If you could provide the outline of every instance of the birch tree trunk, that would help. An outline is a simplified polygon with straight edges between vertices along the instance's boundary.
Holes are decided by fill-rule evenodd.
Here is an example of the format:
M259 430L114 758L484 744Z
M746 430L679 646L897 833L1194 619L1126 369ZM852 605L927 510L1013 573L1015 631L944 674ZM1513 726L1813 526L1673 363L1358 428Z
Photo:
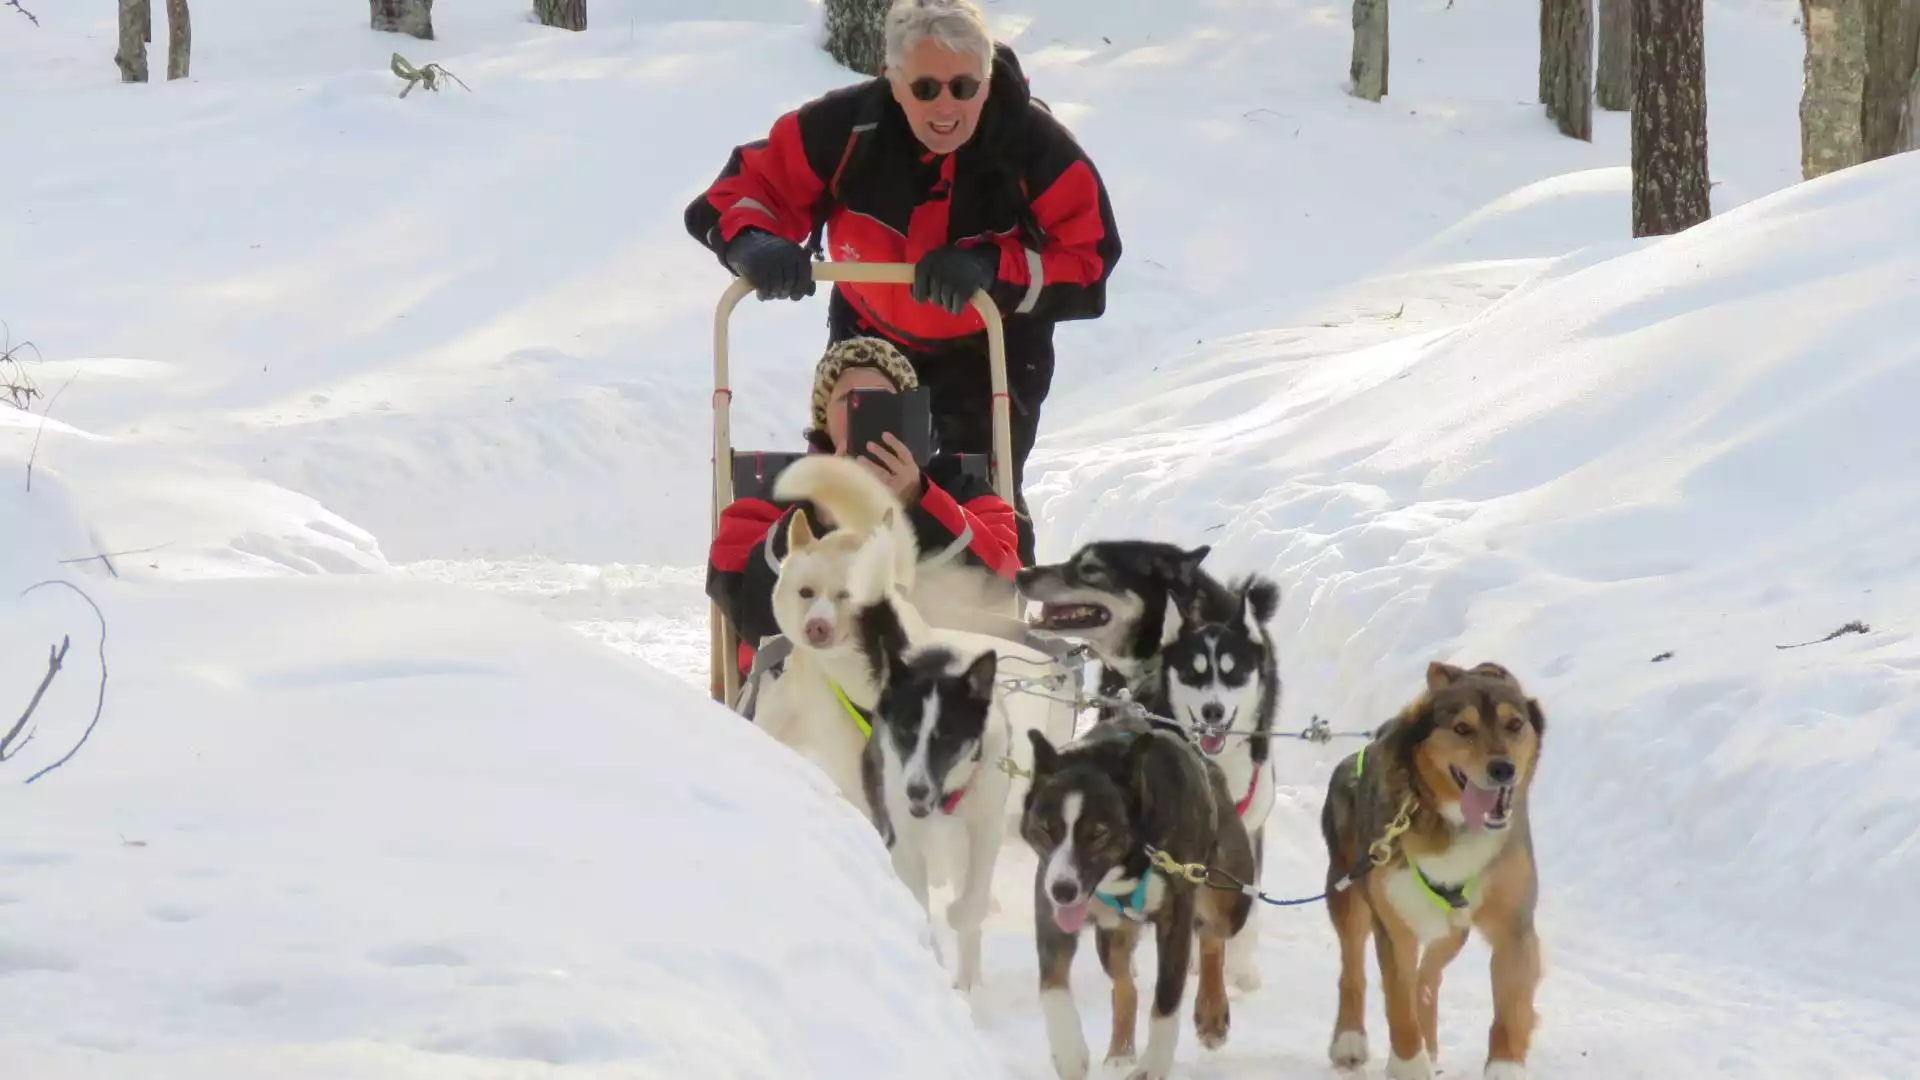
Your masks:
M1902 129L1916 75L1916 61L1920 59L1920 0L1868 0L1865 23L1865 71L1862 87L1861 134L1861 160L1873 160L1906 151L1912 146Z
M403 33L424 40L434 40L431 18L432 10L432 0L371 0L371 15L370 24L373 30Z
M171 80L185 78L189 76L191 45L191 26L187 0L166 0L168 39L167 79Z
M1542 95L1540 100L1562 134L1590 143L1592 136L1591 125L1593 82L1592 0L1541 0L1542 37L1539 61Z
M1377 102L1389 92L1389 0L1354 0L1352 12L1353 44L1350 66L1351 91L1355 96Z
M891 0L824 0L826 51L841 65L867 76L878 75L884 63L883 19Z
M587 27L586 0L534 0L534 9L539 22L543 25L574 31L585 31Z
M1633 10L1631 0L1598 0L1598 67L1596 79L1596 103L1602 109L1612 111L1628 111L1632 102L1632 38Z
M1711 217L1705 93L1703 0L1634 0L1634 93L1631 120L1632 236L1674 234Z
M122 81L127 83L148 82L148 67L144 34L150 26L151 13L150 0L119 0L119 41L115 61L121 73Z
M1860 120L1865 79L1865 23L1864 0L1800 0L1805 49L1800 117L1803 179L1811 179L1859 163L1862 159Z

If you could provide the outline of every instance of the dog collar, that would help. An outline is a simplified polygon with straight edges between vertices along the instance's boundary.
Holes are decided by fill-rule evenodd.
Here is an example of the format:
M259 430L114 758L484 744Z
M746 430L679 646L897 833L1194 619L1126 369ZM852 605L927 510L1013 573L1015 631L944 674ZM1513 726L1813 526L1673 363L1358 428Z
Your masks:
M1113 907L1122 916L1139 922L1145 918L1145 907L1148 887L1151 876L1151 868L1143 871L1130 895L1124 902L1110 894L1097 891L1093 895Z
M1236 804L1237 815L1244 818L1253 801L1259 785L1261 770L1255 769L1247 792Z
M839 701L862 733L863 738L870 739L872 732L872 725L870 715L854 703L837 683L829 682L833 689Z
M1475 874L1459 885L1444 885L1431 882L1409 854L1407 861L1417 883L1433 903L1443 911L1456 911L1467 907L1477 886L1479 875Z
M941 806L942 815L951 815L955 813L961 801L969 789L964 787L946 795Z

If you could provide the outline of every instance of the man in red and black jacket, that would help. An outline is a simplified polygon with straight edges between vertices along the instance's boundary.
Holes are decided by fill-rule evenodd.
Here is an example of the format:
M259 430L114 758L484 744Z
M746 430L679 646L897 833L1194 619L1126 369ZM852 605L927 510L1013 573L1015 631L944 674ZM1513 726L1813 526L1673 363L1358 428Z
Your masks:
M899 454L885 454L887 465L862 462L877 471L907 506L921 558L930 558L964 541L958 557L992 572L1010 584L1020 565L1012 507L994 492L984 477L964 472L961 458L950 452L934 453L923 471L903 449ZM706 592L722 610L741 639L738 661L743 676L749 672L758 642L780 632L770 604L777 574L767 558L766 543L770 532L794 511L760 498L742 497L724 507L710 553ZM899 352L882 339L857 338L831 344L816 368L808 440L810 453L833 453L846 436L846 396L855 389L911 390L918 384L914 371ZM805 500L792 504L806 509L817 534L831 532ZM786 557L785 528L773 531L774 558Z
M754 284L762 300L814 295L809 246L837 261L912 263L918 267L914 286L835 284L830 301L829 341L880 335L901 349L929 389L936 430L948 450L991 455L991 387L983 322L968 303L976 288L986 288L1004 319L1019 555L1034 561L1033 529L1020 488L1054 370L1053 324L1100 317L1121 245L1104 182L1071 133L1034 99L1013 50L991 42L977 8L965 0L922 0L897 5L888 17L888 69L881 77L825 94L778 118L767 137L736 147L716 181L685 210L686 228L728 267Z

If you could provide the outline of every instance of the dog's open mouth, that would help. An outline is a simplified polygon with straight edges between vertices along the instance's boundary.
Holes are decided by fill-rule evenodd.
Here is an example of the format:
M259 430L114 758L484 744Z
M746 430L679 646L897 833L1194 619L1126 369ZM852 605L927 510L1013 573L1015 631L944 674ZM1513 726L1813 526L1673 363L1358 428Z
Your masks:
M1459 787L1461 792L1459 805L1467 827L1476 830L1497 830L1505 828L1510 822L1514 797L1514 787L1510 784L1488 789L1471 782L1458 767L1450 767L1451 777Z
M1030 625L1037 629L1061 631L1092 629L1107 625L1111 619L1111 612L1104 606L1092 603L1042 603L1040 612L1030 620Z

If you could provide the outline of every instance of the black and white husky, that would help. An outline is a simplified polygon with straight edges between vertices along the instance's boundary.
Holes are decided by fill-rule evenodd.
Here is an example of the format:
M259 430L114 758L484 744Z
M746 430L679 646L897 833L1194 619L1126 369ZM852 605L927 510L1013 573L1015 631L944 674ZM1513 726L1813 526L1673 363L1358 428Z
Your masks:
M1264 863L1264 825L1275 799L1275 777L1268 744L1283 693L1275 646L1268 628L1281 597L1277 584L1256 574L1227 586L1232 601L1224 608L1206 594L1197 594L1184 606L1170 601L1160 656L1169 717L1187 729L1199 749L1222 770L1238 816L1252 840L1256 885ZM1227 952L1227 973L1237 987L1251 991L1261 984L1255 956L1257 921L1251 914L1242 930L1234 935Z
M928 647L906 660L893 648L900 638L880 632L889 670L875 713L873 733L861 762L863 785L871 816L889 850L895 871L924 908L928 910L929 860L963 848L955 897L946 910L946 922L957 933L960 953L954 987L970 991L980 976L981 926L988 913L994 869L1005 832L1005 816L1012 779L999 765L1012 756L1012 724L996 699L997 653L987 649L968 661L939 646Z

